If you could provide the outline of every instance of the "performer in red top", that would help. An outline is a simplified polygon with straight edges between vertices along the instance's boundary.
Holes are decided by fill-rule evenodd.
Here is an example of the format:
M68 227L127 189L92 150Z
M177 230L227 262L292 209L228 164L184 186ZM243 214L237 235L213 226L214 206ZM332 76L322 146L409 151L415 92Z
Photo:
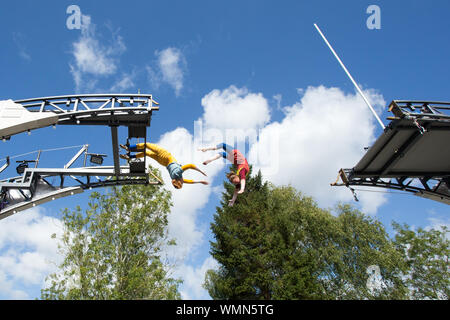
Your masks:
M237 171L228 173L227 177L231 183L235 184L235 190L232 198L229 202L229 206L233 206L238 194L242 194L245 189L246 177L249 172L249 166L247 161L243 154L239 150L235 149L225 143L221 143L216 146L205 148L201 148L198 150L205 152L209 150L218 150L223 149L224 151L217 154L213 157L203 162L204 166L209 163L222 157L229 160L231 162L237 167Z

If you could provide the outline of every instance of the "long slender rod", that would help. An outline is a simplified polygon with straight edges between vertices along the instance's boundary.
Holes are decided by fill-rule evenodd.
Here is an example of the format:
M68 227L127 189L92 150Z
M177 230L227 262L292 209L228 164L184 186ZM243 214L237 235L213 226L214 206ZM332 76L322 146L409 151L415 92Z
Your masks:
M314 24L315 27L323 39L334 55L350 79L357 90L364 100L376 118L383 129L384 131L385 127L385 126L379 117L376 113L374 109L357 84L343 63L333 48L317 25L318 24Z

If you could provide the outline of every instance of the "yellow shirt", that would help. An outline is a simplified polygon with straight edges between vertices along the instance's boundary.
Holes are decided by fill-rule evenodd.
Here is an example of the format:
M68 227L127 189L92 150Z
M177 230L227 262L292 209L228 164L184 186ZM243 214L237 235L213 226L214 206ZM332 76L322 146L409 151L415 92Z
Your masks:
M145 151L145 155L157 161L161 165L165 167L174 162L177 162L175 158L166 150L159 146L155 144L149 143L140 143L135 146L138 151ZM199 169L193 164L187 164L181 167L183 171L191 169ZM195 183L195 181L190 179L183 179L184 183L191 184ZM144 152L136 154L136 157L139 158L144 156Z
M155 144L149 143L143 144L145 143L139 143L136 148L140 151L145 149L145 154L155 160L161 165L165 167L167 167L170 163L177 162L175 158L166 150L159 146ZM139 155L136 156L139 157Z

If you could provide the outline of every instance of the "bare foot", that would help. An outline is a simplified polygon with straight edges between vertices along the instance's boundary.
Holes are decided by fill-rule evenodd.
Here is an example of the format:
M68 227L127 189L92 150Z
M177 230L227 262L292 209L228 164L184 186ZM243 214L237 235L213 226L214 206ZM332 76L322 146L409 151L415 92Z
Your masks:
M120 154L120 158L127 160L130 160L130 157L128 155L124 154Z

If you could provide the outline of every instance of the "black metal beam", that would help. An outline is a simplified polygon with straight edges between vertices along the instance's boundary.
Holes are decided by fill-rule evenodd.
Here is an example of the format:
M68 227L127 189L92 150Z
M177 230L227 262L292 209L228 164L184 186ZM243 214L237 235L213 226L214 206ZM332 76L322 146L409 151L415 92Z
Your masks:
M120 174L120 167L118 139L118 127L116 126L111 126L112 144L113 153L114 167L114 171L117 178Z

